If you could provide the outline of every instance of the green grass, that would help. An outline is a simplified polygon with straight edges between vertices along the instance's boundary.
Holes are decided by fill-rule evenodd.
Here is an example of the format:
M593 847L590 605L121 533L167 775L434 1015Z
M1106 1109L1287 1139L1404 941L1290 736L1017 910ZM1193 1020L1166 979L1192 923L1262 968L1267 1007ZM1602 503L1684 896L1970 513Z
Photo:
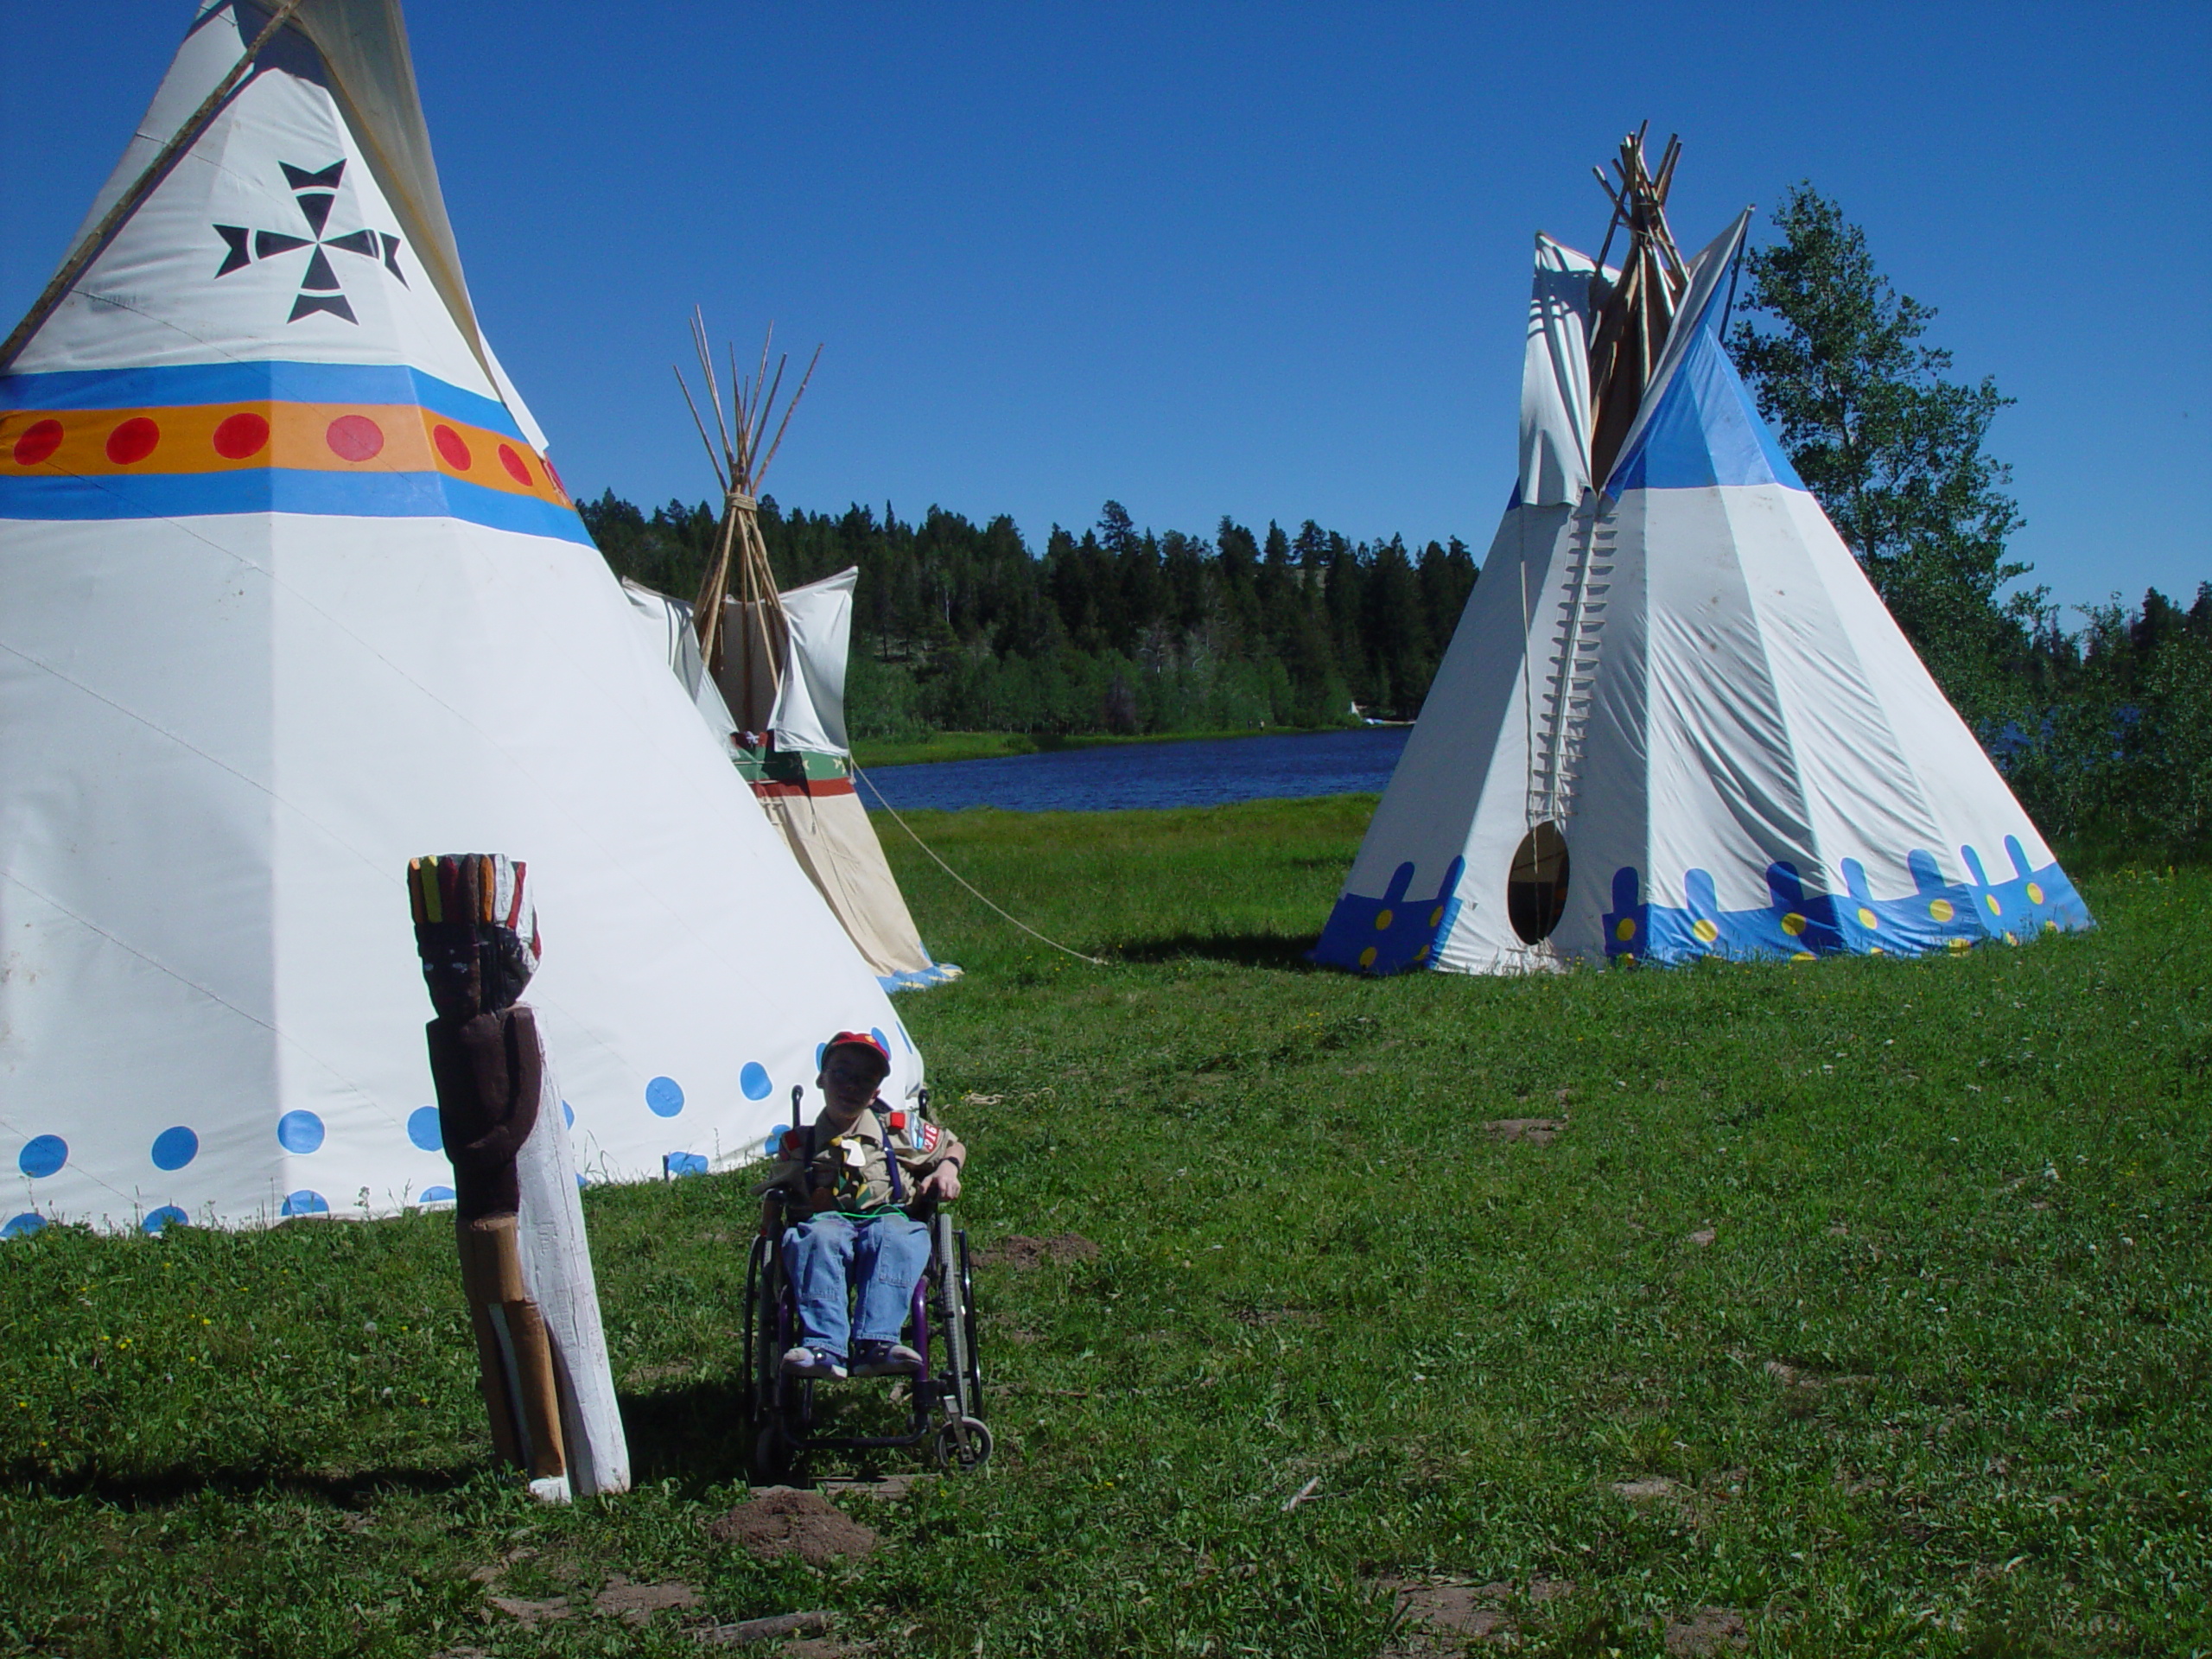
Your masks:
M1301 961L1356 844L1372 798L1101 817L910 814L946 858L1019 916L1114 965L1090 968L1007 930L882 826L927 939L970 977L899 1004L976 1165L963 1215L976 1238L1080 1232L1098 1255L982 1277L998 1464L891 1505L849 1499L893 1547L848 1573L753 1562L702 1530L740 1491L737 1310L749 1207L734 1177L591 1192L588 1208L641 1488L625 1498L537 1510L490 1467L442 1218L109 1240L54 1229L0 1249L0 1645L73 1654L294 1654L319 1643L369 1654L696 1653L672 1617L641 1633L591 1617L527 1631L486 1611L480 1570L520 1549L502 1594L588 1593L610 1574L689 1582L719 1618L829 1605L887 1653L1376 1655L1393 1641L1386 1580L1572 1580L1573 1592L1511 1608L1529 1654L1659 1655L1663 1619L1708 1606L1741 1611L1764 1654L1997 1656L2210 1653L2212 1155L2212 876L2116 866L2081 876L2099 931L1955 958L1371 982L1309 970ZM1566 1116L1549 1146L1493 1139L1486 1120Z
M1061 734L995 732L942 732L916 740L859 740L854 745L854 758L864 767L995 758L1092 747L1299 734L1309 728L1276 727L1125 735L1098 734Z

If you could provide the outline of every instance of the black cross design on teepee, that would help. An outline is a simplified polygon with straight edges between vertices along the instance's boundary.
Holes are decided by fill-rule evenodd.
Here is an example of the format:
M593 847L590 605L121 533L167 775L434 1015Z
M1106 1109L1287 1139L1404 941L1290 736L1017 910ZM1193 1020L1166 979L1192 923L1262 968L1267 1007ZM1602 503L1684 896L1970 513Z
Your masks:
M346 162L342 159L316 172L279 163L312 234L308 237L219 224L213 226L226 243L227 253L216 275L219 279L252 263L306 248L313 250L288 322L317 312L327 312L350 322L358 322L326 251L336 249L380 262L405 287L406 282L397 258L402 238L391 233L362 229L335 237L324 233Z

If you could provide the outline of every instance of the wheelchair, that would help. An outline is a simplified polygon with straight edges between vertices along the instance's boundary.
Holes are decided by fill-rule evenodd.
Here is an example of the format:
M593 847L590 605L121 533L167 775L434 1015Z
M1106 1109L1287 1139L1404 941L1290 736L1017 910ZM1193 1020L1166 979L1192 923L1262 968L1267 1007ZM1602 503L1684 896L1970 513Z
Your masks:
M922 1357L919 1372L887 1375L908 1384L906 1425L902 1433L869 1435L829 1433L817 1408L817 1379L785 1376L781 1356L801 1339L796 1297L785 1270L780 1243L786 1223L782 1201L770 1194L748 1260L744 1333L747 1389L753 1433L753 1475L757 1484L779 1484L805 1466L812 1454L822 1452L865 1452L918 1447L926 1441L938 1466L964 1471L981 1468L991 1455L994 1438L982 1416L982 1383L968 1239L944 1204L911 1205L906 1212L929 1228L930 1260L912 1292L904 1338ZM793 1128L799 1125L799 1090L793 1089ZM918 1103L926 1115L926 1090Z

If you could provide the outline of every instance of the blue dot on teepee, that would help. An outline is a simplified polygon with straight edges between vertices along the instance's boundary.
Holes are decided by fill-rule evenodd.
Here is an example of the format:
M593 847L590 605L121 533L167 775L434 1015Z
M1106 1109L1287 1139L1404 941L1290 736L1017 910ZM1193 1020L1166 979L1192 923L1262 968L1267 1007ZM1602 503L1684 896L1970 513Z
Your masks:
M742 1068L740 1079L741 1091L747 1099L757 1100L765 1098L771 1093L772 1085L770 1077L765 1067L757 1062L748 1062Z
M276 1138L285 1150L297 1154L313 1154L323 1144L326 1132L322 1121L316 1114L302 1109L283 1114L276 1128Z
M569 1103L564 1098L561 1103L564 1118L564 1126L572 1128L575 1120L575 1112Z
M890 1052L890 1046L887 1037L880 1028L872 1027L870 1033L880 1048L887 1055Z
M453 1187L441 1185L425 1187L419 1196L419 1203L427 1204L454 1200L458 1194Z
M46 1217L35 1212L25 1212L16 1216L0 1226L0 1239L27 1236L38 1231L46 1225Z
M151 1160L156 1167L164 1171L174 1171L189 1165L196 1156L199 1149L199 1139L195 1132L188 1127L180 1125L165 1129L153 1141L150 1153Z
M682 1112L685 1097L682 1087L672 1078L663 1076L655 1077L647 1084L645 1092L645 1101L650 1111L661 1117L672 1117Z
M150 1235L161 1234L168 1225L188 1224L189 1219L186 1211L175 1205L166 1205L151 1211L141 1224L142 1230Z
M48 1176L59 1171L67 1160L68 1152L67 1142L60 1136L48 1134L34 1137L25 1144L19 1154L18 1164L22 1174L35 1179Z
M281 1207L281 1213L287 1217L327 1214L329 1207L323 1196L311 1190L302 1189L287 1195Z
M406 1127L409 1139L413 1145L424 1151L440 1151L442 1147L442 1132L437 1109L434 1106L424 1106L416 1109L409 1116Z

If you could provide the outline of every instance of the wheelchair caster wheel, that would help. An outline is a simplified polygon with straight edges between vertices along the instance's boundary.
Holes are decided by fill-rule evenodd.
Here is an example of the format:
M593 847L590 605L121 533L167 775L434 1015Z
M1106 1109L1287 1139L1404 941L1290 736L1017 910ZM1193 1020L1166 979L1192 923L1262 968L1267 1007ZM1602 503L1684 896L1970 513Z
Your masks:
M941 1466L965 1471L981 1467L989 1458L994 1446L990 1428L978 1419L969 1416L946 1422L938 1430L934 1443L935 1459Z

